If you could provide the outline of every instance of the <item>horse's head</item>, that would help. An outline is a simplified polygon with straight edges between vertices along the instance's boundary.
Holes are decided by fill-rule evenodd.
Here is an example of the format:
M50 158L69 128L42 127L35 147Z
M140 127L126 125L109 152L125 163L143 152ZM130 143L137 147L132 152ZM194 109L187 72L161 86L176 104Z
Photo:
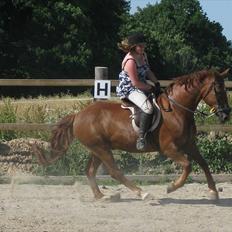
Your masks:
M202 98L205 102L205 103L211 107L211 111L214 112L222 123L229 119L230 111L231 113L231 108L229 107L227 95L225 87L224 79L227 75L229 71L229 69L228 69L221 73L216 72L212 72L210 76L205 83L204 87L202 89Z

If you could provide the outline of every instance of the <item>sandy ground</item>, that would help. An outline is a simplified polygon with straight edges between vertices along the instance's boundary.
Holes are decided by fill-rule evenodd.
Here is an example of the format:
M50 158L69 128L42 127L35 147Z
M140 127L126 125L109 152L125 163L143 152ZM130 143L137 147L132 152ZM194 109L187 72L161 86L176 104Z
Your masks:
M114 193L120 192L121 196L120 200L116 202L104 201L94 201L89 186L78 183L72 186L52 185L13 185L0 185L0 232L28 231L33 232L72 232L103 232L158 232L165 231L174 232L179 231L189 232L193 231L218 232L232 232L232 183L221 183L216 186L224 188L220 195L220 201L216 204L208 200L207 187L205 184L187 184L182 188L173 193L166 194L166 185L155 185L143 186L143 189L153 195L153 199L143 201L137 197L123 186L108 186L102 189L107 196Z

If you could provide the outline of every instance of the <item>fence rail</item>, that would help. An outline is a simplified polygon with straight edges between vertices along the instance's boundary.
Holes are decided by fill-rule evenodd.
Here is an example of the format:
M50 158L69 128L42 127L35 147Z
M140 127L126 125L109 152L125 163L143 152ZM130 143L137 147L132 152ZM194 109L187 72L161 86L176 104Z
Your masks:
M55 125L56 124L37 123L0 123L0 131L10 131L14 130L21 131L31 131L35 130L44 131L50 131ZM225 132L232 132L232 125L219 125L215 124L217 125L201 125L197 126L197 130L203 132L216 131L216 132L220 131Z
M8 131L12 130L21 131L31 131L35 130L44 131L48 131L52 129L52 128L55 124L37 123L0 123L0 130L3 131Z
M51 86L55 87L60 86L94 86L94 79L0 79L0 86ZM160 83L162 87L167 87L170 83L174 82L171 80L160 80ZM225 84L226 88L231 89L232 89L232 81L226 81ZM118 80L109 80L111 81L111 85L115 87L118 83Z
M87 177L82 175L76 176L21 176L17 176L13 175L15 176L0 176L0 184L28 184L51 185L72 185L76 183L76 181L80 181L84 183L88 183L88 181ZM164 183L172 181L172 180L177 178L180 176L177 174L169 174L161 175L163 174L158 174L156 175L125 175L129 180L133 181L137 181L153 183ZM213 174L213 176L214 180L218 183L227 182L232 182L232 174ZM191 180L195 182L199 182L201 183L206 181L205 175L203 174L191 174L189 178ZM97 175L96 177L98 181L105 181L114 180L108 175Z
M56 87L57 86L94 86L94 79L0 79L0 86L52 86ZM40 130L41 131L49 131L54 125L55 124L25 123L0 123L0 130L5 131L11 130L24 131ZM206 125L202 126L202 125L197 127L198 131L215 131L232 132L232 126L230 125ZM169 80L161 80L160 83L162 87L166 87L173 81ZM226 88L231 89L232 89L232 81L226 81L225 84ZM118 80L111 80L111 84L112 86L116 86L118 84Z

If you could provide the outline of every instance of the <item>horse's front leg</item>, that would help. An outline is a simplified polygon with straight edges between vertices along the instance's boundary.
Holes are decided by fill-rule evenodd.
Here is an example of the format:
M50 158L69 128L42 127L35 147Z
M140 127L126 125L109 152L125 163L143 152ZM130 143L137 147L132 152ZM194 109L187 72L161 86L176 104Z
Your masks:
M173 159L176 163L181 165L183 169L182 173L179 178L170 184L167 189L167 193L170 193L181 187L185 184L186 180L188 177L191 171L191 164L189 160L187 158L185 154L181 153L174 153L176 154L172 154L172 157L168 156Z
M189 151L189 154L192 158L194 160L198 163L203 170L205 174L207 180L208 186L210 193L210 198L214 200L215 200L219 199L219 195L217 190L216 187L215 183L212 176L207 163L200 153L195 143L188 147Z

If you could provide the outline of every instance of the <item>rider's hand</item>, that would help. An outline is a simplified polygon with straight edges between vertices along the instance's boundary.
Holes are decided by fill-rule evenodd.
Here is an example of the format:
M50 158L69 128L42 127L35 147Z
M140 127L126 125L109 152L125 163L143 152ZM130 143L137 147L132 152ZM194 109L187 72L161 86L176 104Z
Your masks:
M154 93L155 91L155 86L151 85L148 85L148 88L146 92L149 93Z

